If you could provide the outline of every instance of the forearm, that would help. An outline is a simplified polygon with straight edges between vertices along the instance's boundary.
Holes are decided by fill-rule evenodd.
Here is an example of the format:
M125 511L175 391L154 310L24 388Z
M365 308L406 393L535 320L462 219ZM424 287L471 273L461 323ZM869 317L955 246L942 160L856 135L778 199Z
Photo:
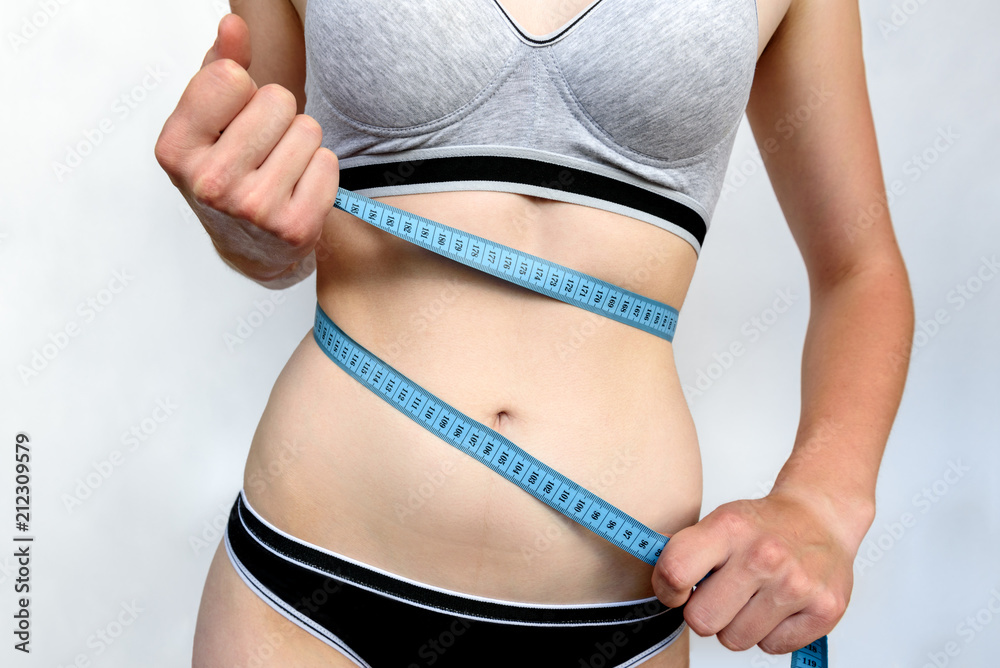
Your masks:
M273 290L281 290L294 286L311 275L316 268L316 252L314 251L300 261L296 262L277 274L264 277L255 275L242 268L228 258L216 246L216 250L223 262L235 271L249 278L263 287Z
M913 328L912 299L903 261L896 259L854 273L825 288L813 289L811 313L803 354L802 377L802 403L800 423L793 450L774 483L774 491L807 497L836 519L846 541L859 545L873 519L877 475L884 449L902 395Z

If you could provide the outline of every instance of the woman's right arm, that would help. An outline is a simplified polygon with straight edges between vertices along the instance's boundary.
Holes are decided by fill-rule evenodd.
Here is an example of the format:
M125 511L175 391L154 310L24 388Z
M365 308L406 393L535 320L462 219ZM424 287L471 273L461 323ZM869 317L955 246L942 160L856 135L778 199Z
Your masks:
M166 123L155 145L156 158L204 225L224 262L262 285L279 290L305 278L315 268L314 249L337 194L339 172L336 155L321 146L322 131L317 121L299 112L304 106L304 54L302 28L293 6L285 0L243 0L238 4L241 16L227 15L220 21L218 37ZM251 66L251 45L257 57Z

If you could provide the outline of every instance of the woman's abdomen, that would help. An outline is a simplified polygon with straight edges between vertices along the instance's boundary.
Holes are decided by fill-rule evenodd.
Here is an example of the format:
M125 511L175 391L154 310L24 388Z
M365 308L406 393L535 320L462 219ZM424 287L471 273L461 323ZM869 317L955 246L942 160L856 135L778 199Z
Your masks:
M512 440L529 453L661 533L672 533L698 520L702 472L694 429L674 368L671 344L650 334L520 288L438 257L335 211L324 233L317 287L321 307L347 334L430 392ZM308 333L278 378L253 441L244 482L250 502L272 523L295 536L379 568L435 586L506 600L559 603L623 600L651 595L649 566L569 520L412 421L338 368L318 347ZM605 212L508 194L476 192L384 198L394 205L586 272L679 308L693 268L693 253L684 242L650 225Z

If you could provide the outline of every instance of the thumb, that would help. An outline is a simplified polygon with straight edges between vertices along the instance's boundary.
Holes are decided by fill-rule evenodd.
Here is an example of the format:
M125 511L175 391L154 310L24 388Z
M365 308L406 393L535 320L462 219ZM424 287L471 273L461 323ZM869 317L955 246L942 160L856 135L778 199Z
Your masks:
M701 583L708 573L721 567L728 559L730 548L725 534L705 519L700 522L682 529L672 536L663 550L653 572L652 585L657 598L668 607L676 608L684 604L690 596L693 587Z
M249 29L245 21L239 16L235 14L226 14L220 21L216 41L206 54L202 64L202 68L212 62L222 59L230 59L236 62L245 69L250 68L251 56L251 46Z

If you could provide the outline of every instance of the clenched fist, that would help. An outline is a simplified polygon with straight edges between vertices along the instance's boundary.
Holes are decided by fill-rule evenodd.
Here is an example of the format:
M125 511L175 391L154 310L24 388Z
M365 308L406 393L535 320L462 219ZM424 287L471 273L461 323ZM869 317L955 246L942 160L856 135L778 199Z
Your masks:
M312 117L298 113L295 95L281 86L272 83L259 88L247 72L251 58L249 29L243 19L230 13L220 21L217 40L206 56L201 68L190 81L173 113L167 120L155 146L155 157L204 225L221 256L230 266L271 289L286 287L307 276L315 267L314 249L336 197L339 180L338 162L334 152L321 147L322 129Z

